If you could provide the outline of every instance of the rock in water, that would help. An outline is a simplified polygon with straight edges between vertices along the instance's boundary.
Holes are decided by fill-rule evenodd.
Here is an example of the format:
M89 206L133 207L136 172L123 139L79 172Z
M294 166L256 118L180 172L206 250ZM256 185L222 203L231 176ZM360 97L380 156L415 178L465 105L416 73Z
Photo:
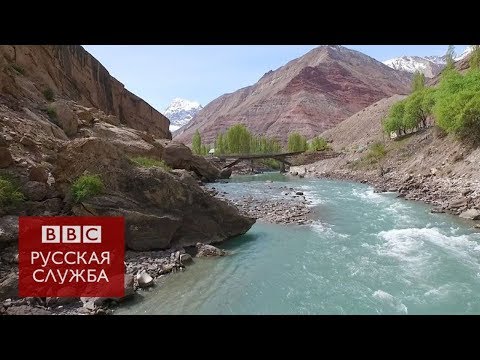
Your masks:
M192 257L188 254L181 254L180 257L180 263L183 265L187 265L193 263L193 261Z
M217 248L214 246L206 244L198 243L197 242L196 247L198 251L196 256L199 257L207 257L220 256L224 256L228 254L225 250Z
M140 288L146 288L154 285L153 279L148 273L144 272L138 274L137 277L138 284Z
M230 168L225 168L220 171L219 179L226 179L230 178L230 177L232 173L232 169Z
M473 209L469 209L461 213L459 216L462 218L473 220L480 220L480 210L475 209L471 208Z
M134 284L134 279L133 275L127 274L125 274L124 278L125 294L123 298L120 300L122 300L133 295L134 295L135 291Z

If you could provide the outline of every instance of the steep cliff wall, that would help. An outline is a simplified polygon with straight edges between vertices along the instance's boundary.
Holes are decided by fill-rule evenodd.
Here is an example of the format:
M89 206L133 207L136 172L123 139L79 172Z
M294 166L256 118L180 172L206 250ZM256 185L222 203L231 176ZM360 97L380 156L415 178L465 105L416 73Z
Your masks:
M87 106L92 106L102 110L106 113L117 116L121 123L131 128L148 132L155 137L171 139L171 135L169 131L169 120L143 100L130 92L118 80L111 76L102 64L79 45L1 45L0 50L0 92L2 96L20 102L31 101L35 102L43 101L43 92L48 89L52 89L55 96L70 99ZM23 76L16 76L19 72Z

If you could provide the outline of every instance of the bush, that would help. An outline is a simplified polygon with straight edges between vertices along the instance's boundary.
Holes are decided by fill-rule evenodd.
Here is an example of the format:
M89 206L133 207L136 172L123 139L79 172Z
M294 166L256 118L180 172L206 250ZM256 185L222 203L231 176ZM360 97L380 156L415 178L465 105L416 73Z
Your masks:
M369 151L366 156L366 158L370 163L374 163L379 161L380 160L385 156L387 152L383 143L379 142L375 142L369 147Z
M0 208L7 210L15 207L21 203L25 200L23 193L19 189L19 187L13 179L4 175L0 175Z
M80 202L88 198L101 194L104 190L104 185L102 179L97 175L82 175L76 180L74 182L72 186L72 195L75 202Z
M309 148L310 151L321 151L328 150L329 148L329 146L327 142L324 138L320 137L315 137L310 141Z
M131 161L135 163L136 165L147 168L155 167L159 167L165 170L166 171L170 171L171 169L163 160L159 160L147 157L139 156L131 158Z
M288 136L288 152L306 151L308 148L307 140L306 137L305 137L300 134L296 132L293 133Z
M57 118L57 114L56 111L52 106L48 106L46 110L47 114L52 121L55 122L56 122Z
M11 66L16 72L22 75L25 75L25 70L19 65L15 63L14 62Z
M54 99L54 93L52 89L50 88L48 88L44 90L43 93L44 96L47 101L53 101Z

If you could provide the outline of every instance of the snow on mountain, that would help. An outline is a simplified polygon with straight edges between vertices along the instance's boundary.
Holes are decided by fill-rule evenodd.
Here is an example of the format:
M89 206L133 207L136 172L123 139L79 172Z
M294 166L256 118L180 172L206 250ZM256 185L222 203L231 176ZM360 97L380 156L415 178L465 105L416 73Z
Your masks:
M416 71L424 72L425 76L430 78L435 76L442 70L446 63L446 56L403 56L384 61L383 63L388 66L394 69L408 72L413 73ZM466 57L472 50L472 46L468 46L460 55L455 57L454 61L458 61Z
M457 58L456 56L455 61L457 61L461 60L467 56L473 49L473 46L471 45L469 46L464 50L462 54L460 54Z
M185 125L192 119L195 114L203 108L202 105L195 101L192 101L180 98L176 98L168 105L163 114L170 120L170 131L174 131Z
M431 78L438 74L441 71L445 64L445 60L440 57L431 56L427 57L413 56L403 56L392 59L382 62L386 65L394 69L408 72L413 73L417 71L423 72L425 76Z

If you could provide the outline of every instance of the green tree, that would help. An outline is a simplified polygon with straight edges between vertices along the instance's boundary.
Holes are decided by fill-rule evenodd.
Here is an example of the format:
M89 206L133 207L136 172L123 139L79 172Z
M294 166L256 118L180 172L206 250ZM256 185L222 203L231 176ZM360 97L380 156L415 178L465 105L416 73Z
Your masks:
M480 46L478 45L473 45L473 46L469 62L470 68L474 70L479 70L480 68Z
M242 124L236 124L228 129L225 135L226 149L227 153L234 154L250 154L251 138L252 136L246 127Z
M208 146L202 144L201 146L201 150L200 154L206 156L204 155L208 155L209 149L210 151L209 147L206 147Z
M226 154L225 153L225 147L224 138L222 133L219 133L215 142L214 146L215 152L215 154L220 155Z
M454 45L449 45L447 50L445 58L446 58L446 65L444 70L450 70L454 69L455 57L455 49Z
M405 100L405 104L403 118L403 122L405 129L411 130L417 128L426 126L426 122L428 117L432 114L432 110L435 100L435 90L430 88L430 89L424 88L426 89L419 90L412 94Z
M201 136L198 130L199 129L197 129L192 139L192 150L194 154L200 155L202 151L202 143Z
M306 151L308 148L307 140L306 137L305 137L300 134L296 132L289 134L288 141L288 152Z
M422 73L418 71L417 70L414 74L412 81L412 92L415 92L420 90L424 88L425 86L425 75Z
M403 119L405 111L405 99L394 104L391 108L388 115L384 121L383 124L384 131L390 134L394 131L398 136L405 132L404 122Z
M452 133L464 138L469 138L477 141L480 137L480 70L472 69L464 75L457 72L451 72L442 78L437 91L435 104L433 108L433 113L439 126L448 133Z

